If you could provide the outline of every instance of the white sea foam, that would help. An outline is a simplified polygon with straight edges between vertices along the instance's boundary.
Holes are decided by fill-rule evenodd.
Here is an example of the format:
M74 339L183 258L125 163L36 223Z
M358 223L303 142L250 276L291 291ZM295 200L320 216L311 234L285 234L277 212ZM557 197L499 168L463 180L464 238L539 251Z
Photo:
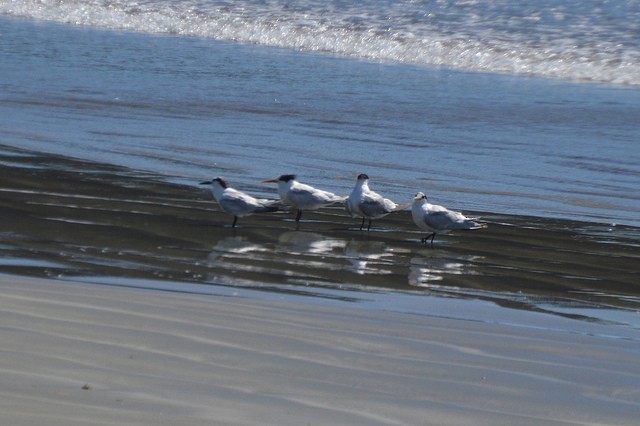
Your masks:
M245 0L235 1L196 0L186 1L153 0L136 2L91 0L0 0L0 14L95 27L151 33L202 37L350 56L378 60L441 66L477 71L533 75L578 81L590 81L632 86L640 86L640 3L629 0L608 3L596 0L568 0L559 5L557 1L541 0L534 3L522 0L504 0L468 1L452 0L399 2L387 0L370 0L358 2L344 2L339 0L290 2Z

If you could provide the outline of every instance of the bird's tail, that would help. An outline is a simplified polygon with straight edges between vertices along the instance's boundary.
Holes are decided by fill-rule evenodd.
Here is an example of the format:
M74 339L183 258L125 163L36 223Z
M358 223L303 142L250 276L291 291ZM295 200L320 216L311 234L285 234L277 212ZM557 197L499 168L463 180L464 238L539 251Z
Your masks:
M479 229L487 228L488 224L484 222L483 222L477 218L468 218L468 219L464 221L464 229L472 230Z
M256 209L255 212L258 213L265 213L278 211L282 209L282 205L280 201L276 200L272 200L263 199L259 200L261 202L261 206Z
M395 208L392 209L392 212L402 211L408 209L411 205L411 203L405 203L403 204L397 204Z

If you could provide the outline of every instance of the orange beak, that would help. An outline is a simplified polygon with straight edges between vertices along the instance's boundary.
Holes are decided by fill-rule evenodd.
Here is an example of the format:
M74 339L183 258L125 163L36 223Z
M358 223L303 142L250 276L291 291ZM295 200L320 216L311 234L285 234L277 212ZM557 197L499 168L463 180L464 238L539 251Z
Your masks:
M277 183L278 181L278 179L265 179L260 182L262 183Z

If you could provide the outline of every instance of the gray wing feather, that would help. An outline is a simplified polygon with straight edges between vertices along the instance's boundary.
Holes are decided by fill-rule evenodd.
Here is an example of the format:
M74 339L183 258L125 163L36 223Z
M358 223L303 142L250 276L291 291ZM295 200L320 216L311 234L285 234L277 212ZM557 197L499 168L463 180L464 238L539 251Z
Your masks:
M466 217L461 213L445 209L441 210L431 211L423 218L426 225L433 229L438 230L465 229L476 229L484 226Z
M374 218L385 215L394 210L390 209L389 206L379 200L366 199L360 204L360 208L364 215L368 217Z

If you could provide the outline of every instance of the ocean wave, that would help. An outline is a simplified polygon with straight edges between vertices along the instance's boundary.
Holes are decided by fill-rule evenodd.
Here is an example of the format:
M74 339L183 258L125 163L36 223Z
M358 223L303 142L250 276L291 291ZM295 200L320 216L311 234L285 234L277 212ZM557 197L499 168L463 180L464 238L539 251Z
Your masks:
M542 1L533 6L526 2L476 1L396 2L372 0L355 3L336 1L305 1L292 3L281 1L179 1L155 0L143 2L80 0L0 0L0 14L78 25L155 34L191 36L342 55L364 59L449 67L464 70L538 76L584 82L588 81L640 87L640 44L636 22L640 22L640 6L636 3L621 1L606 9L592 7L597 1L569 1L560 6Z

